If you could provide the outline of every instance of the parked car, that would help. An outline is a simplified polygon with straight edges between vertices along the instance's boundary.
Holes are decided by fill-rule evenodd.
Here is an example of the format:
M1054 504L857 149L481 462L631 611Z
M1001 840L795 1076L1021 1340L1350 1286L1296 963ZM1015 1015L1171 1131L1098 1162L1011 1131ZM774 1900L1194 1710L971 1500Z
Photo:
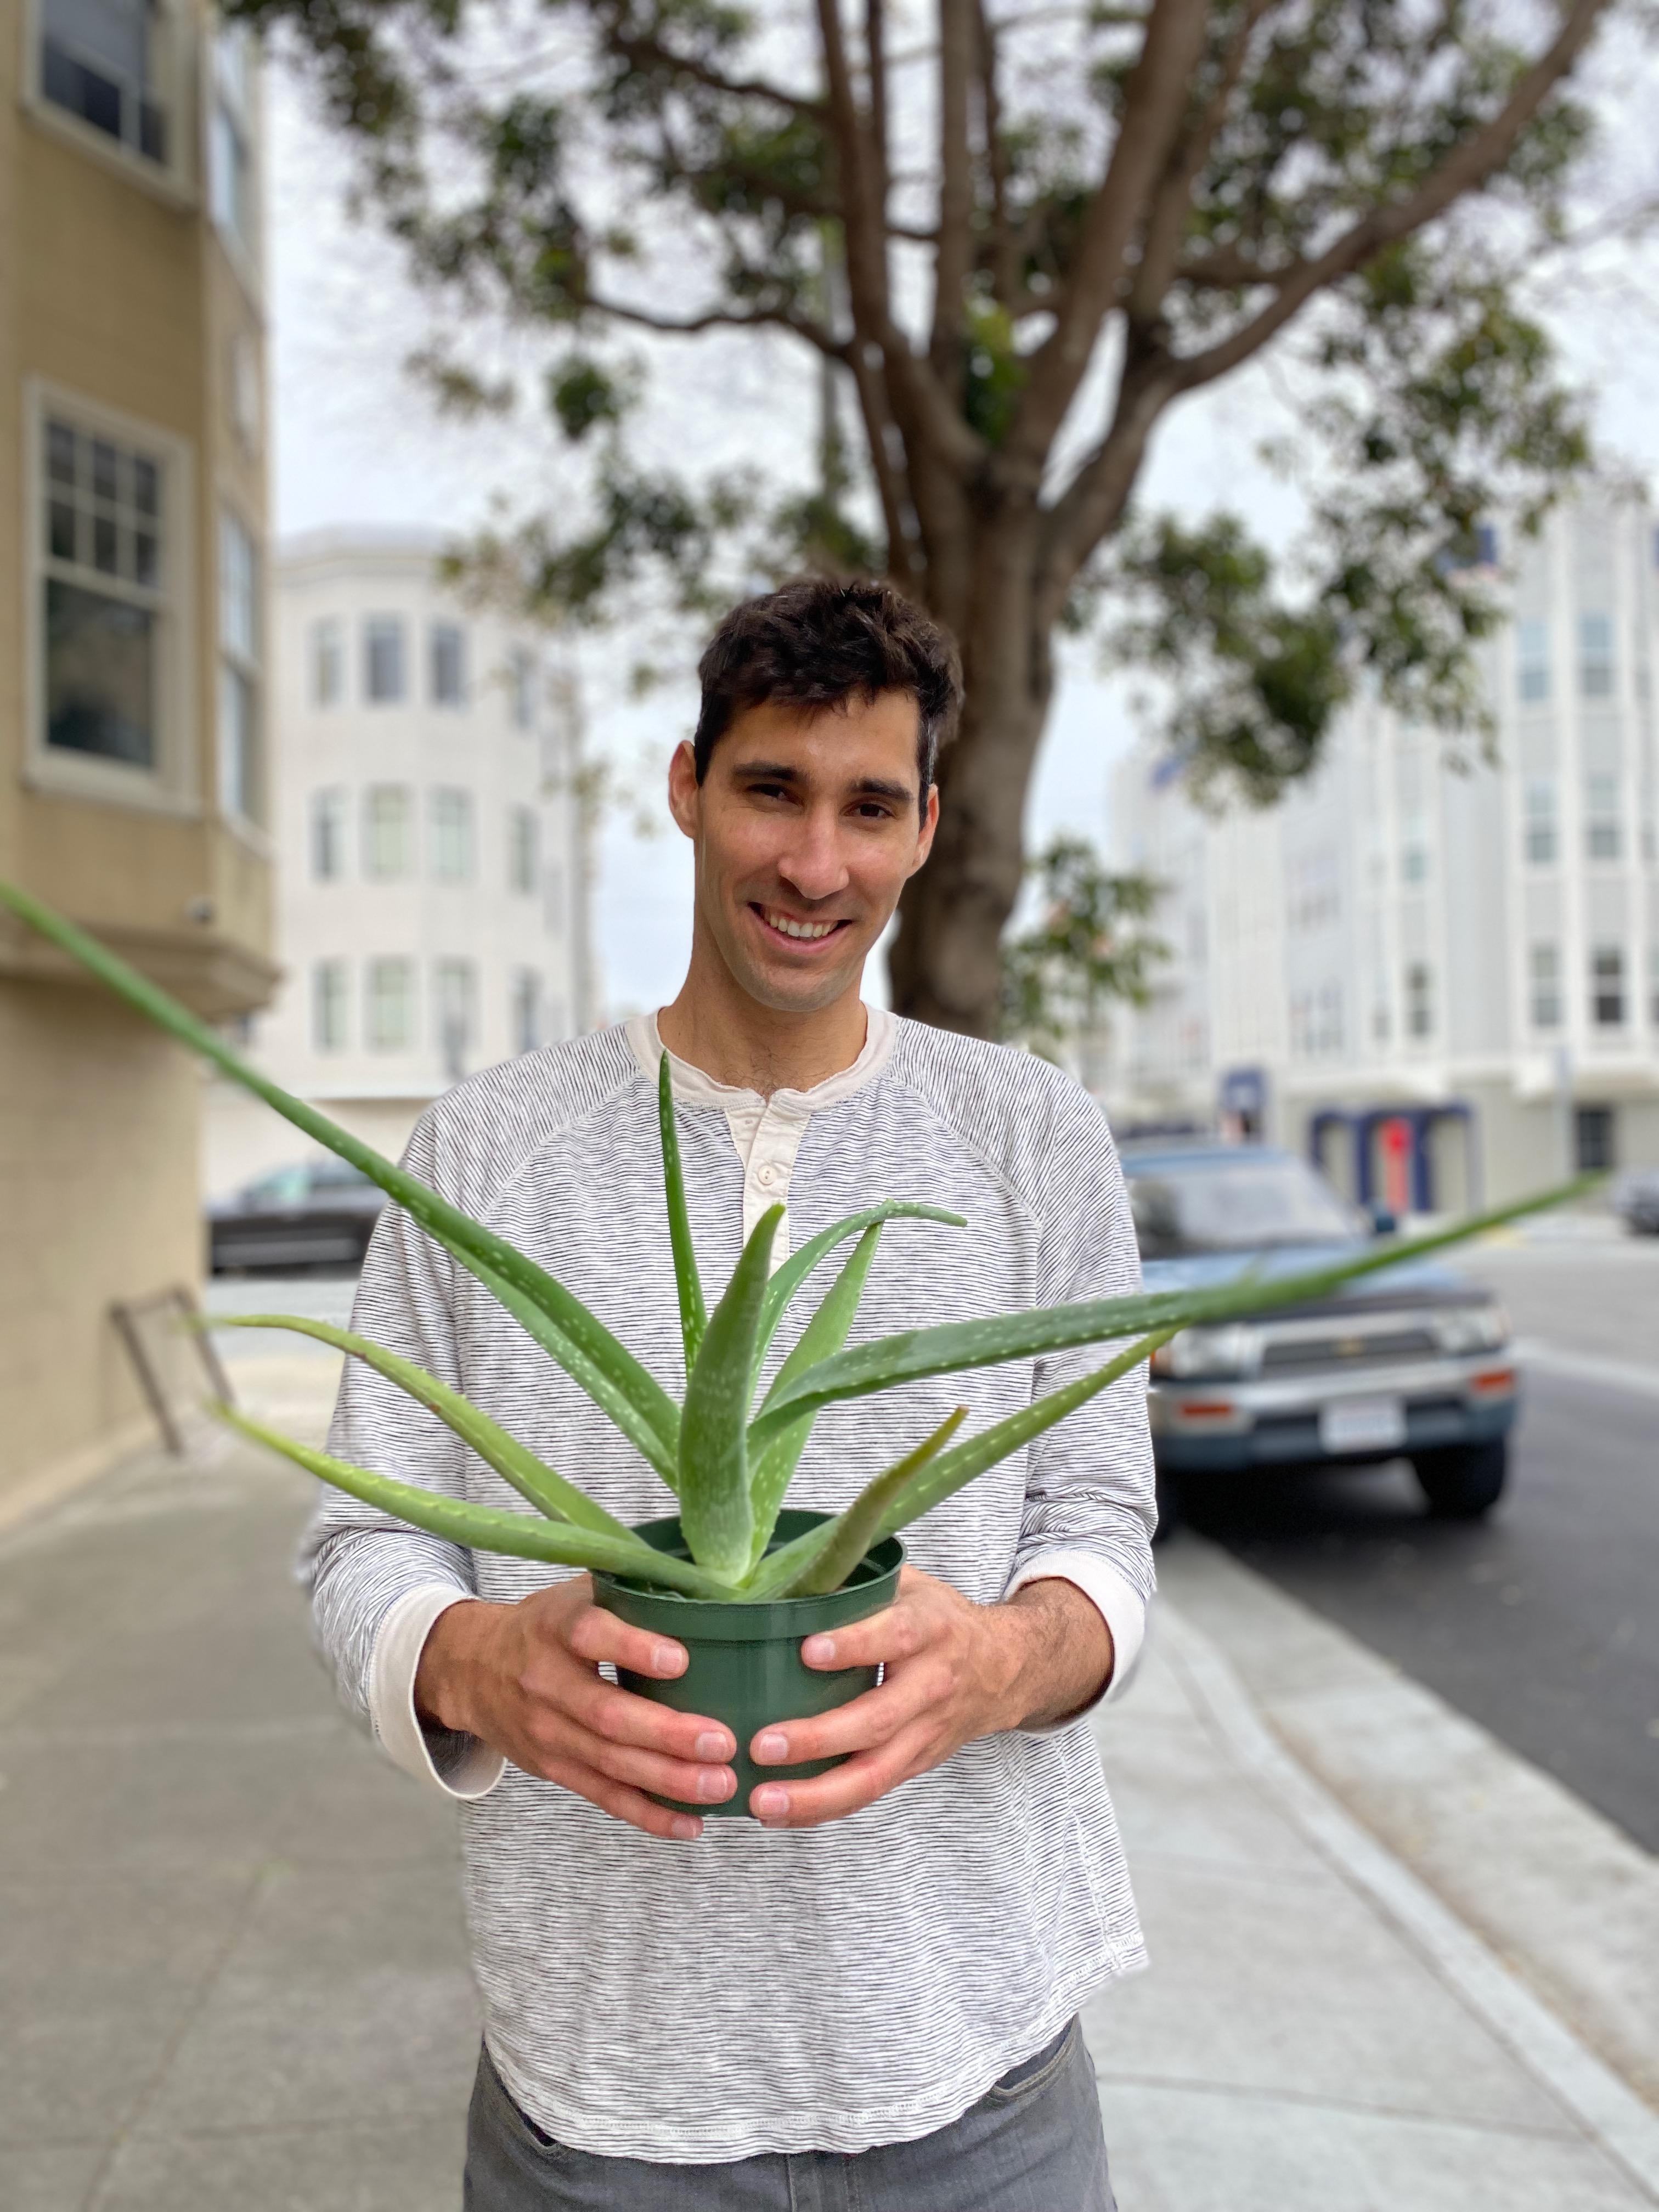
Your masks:
M386 1196L378 1187L343 1160L321 1157L277 1169L255 1180L229 1198L209 1203L210 1263L213 1273L328 1264L361 1265Z
M1413 1261L1358 1279L1325 1298L1267 1310L1243 1322L1181 1332L1152 1359L1151 1417L1165 1525L1176 1514L1182 1477L1240 1475L1255 1468L1304 1462L1362 1467L1405 1455L1431 1510L1443 1517L1474 1518L1494 1505L1506 1481L1508 1437L1519 1410L1519 1387L1504 1312L1489 1292L1435 1261ZM1281 1150L1210 1142L1123 1146L1122 1161L1148 1289L1208 1286L1254 1269L1266 1277L1301 1273L1346 1254L1377 1231L1375 1222L1350 1206L1302 1158Z
M1621 1178L1615 1189L1613 1201L1615 1210L1632 1234L1659 1235L1659 1170L1636 1170Z

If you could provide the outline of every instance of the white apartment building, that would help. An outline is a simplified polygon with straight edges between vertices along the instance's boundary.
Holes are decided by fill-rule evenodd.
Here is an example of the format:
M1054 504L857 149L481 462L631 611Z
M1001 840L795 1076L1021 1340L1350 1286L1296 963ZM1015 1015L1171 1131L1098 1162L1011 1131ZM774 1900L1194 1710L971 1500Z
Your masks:
M426 1104L469 1073L589 1026L586 870L575 698L534 633L463 601L437 577L438 539L409 533L325 532L289 543L274 568L271 825L278 883L276 951L285 972L280 994L247 1039L252 1056L274 1079L395 1157ZM266 1108L217 1083L211 1086L203 1184L215 1196L312 1148Z
M1117 1015L1107 1101L1118 1123L1231 1123L1309 1152L1354 1196L1418 1212L1503 1200L1578 1165L1624 1167L1659 1163L1659 790L1652 696L1659 538L1645 505L1599 496L1559 511L1540 540L1490 546L1512 618L1483 652L1483 673L1498 729L1492 758L1455 767L1443 738L1365 699L1342 716L1319 771L1268 811L1199 811L1176 770L1144 750L1125 761L1113 781L1111 840L1115 865L1146 869L1170 885L1156 926L1176 951L1149 1007Z

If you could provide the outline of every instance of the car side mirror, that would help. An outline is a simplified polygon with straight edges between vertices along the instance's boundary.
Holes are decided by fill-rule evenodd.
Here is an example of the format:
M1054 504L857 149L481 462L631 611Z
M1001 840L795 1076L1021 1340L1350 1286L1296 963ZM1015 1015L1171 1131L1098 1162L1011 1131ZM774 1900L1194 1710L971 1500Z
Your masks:
M1368 1210L1373 1235L1380 1237L1395 1234L1399 1227L1398 1216L1382 1202L1372 1202Z

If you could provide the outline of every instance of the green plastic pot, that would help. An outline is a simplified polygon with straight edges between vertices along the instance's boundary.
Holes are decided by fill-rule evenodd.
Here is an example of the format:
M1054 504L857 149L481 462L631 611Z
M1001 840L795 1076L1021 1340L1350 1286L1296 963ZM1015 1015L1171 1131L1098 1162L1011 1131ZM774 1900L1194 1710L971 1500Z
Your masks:
M799 1656L803 1638L866 1618L893 1603L905 1548L896 1536L876 1545L842 1588L829 1595L748 1603L707 1601L655 1589L600 1571L592 1577L598 1602L631 1625L670 1637L685 1647L690 1661L684 1674L663 1680L617 1669L621 1686L656 1703L723 1722L735 1738L737 1789L725 1803L685 1807L705 1816L749 1817L750 1792L771 1778L808 1778L842 1763L836 1758L769 1768L757 1765L749 1756L750 1741L768 1723L813 1717L853 1699L878 1682L878 1668L810 1669ZM636 1533L653 1547L671 1555L689 1556L677 1516L636 1525ZM802 1534L828 1516L816 1512L787 1510L780 1514L773 1547Z

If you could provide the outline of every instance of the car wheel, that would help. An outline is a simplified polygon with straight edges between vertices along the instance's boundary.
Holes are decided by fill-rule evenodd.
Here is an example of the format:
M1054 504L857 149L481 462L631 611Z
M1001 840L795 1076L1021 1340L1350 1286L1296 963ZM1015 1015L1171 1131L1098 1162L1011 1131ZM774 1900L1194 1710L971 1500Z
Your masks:
M1490 1510L1502 1494L1507 1477L1508 1440L1501 1437L1474 1444L1420 1454L1412 1462L1416 1477L1431 1513L1438 1518L1475 1519Z
M1159 1470L1156 1478L1157 1510L1158 1518L1152 1541L1156 1546L1166 1542L1180 1526L1182 1516L1180 1489L1175 1477Z

